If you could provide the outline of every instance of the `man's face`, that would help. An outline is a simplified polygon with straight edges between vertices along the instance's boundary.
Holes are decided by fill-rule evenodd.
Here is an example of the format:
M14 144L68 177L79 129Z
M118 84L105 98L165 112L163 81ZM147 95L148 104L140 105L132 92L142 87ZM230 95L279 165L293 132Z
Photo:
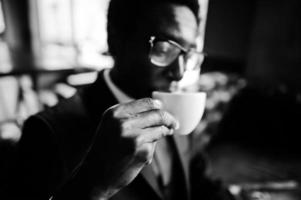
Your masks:
M198 26L196 18L190 9L185 6L170 4L161 4L152 7L149 11L147 11L138 25L136 33L133 37L126 42L124 52L122 72L127 79L128 85L133 90L131 95L137 98L150 96L152 91L158 90L161 91L169 91L171 87L172 82L179 81L182 77L184 72L183 69L183 65L180 58L178 57L171 63L167 66L162 67L152 62L149 56L151 45L149 41L152 35L158 38L164 38L164 40L170 40L177 43L186 49L196 48L196 40L198 32Z

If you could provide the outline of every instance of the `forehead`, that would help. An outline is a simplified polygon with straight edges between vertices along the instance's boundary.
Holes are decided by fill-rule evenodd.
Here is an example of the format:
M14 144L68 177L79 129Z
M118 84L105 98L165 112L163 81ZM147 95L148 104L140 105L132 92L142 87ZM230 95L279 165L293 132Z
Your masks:
M187 7L182 5L169 4L165 4L161 3L163 4L155 5L151 6L145 14L148 22L147 24L150 34L154 34L157 36L162 36L176 41L184 45L193 45L197 36L198 32L198 24L195 16L191 10Z

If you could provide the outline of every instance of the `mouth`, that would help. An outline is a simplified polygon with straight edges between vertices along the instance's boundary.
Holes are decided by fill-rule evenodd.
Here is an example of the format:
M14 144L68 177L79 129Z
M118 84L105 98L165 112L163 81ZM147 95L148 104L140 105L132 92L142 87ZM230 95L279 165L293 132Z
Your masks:
M173 81L168 84L162 85L160 86L162 87L157 87L152 89L152 91L168 92L175 92L180 90L180 88L178 82Z

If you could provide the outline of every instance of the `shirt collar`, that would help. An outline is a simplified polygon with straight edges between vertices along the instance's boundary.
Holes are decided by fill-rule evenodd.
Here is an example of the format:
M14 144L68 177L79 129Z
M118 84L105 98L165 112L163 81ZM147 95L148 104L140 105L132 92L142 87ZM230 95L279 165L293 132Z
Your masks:
M130 97L126 94L112 82L112 80L109 74L110 73L110 69L106 69L104 72L104 78L105 82L114 96L118 101L120 103L124 103L129 102L134 100L134 99Z

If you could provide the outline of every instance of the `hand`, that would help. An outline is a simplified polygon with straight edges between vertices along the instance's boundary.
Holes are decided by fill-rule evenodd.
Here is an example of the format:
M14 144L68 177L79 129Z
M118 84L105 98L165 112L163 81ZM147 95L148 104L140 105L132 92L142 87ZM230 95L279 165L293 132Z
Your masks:
M108 109L104 114L101 122L97 130L97 137L93 149L93 153L95 153L93 165L93 172L96 178L94 194L95 197L110 197L134 180L135 178L145 165L151 163L155 149L156 142L163 137L172 134L174 129L178 128L178 123L176 119L166 111L162 110L162 105L160 101L147 98L124 104L119 104Z

